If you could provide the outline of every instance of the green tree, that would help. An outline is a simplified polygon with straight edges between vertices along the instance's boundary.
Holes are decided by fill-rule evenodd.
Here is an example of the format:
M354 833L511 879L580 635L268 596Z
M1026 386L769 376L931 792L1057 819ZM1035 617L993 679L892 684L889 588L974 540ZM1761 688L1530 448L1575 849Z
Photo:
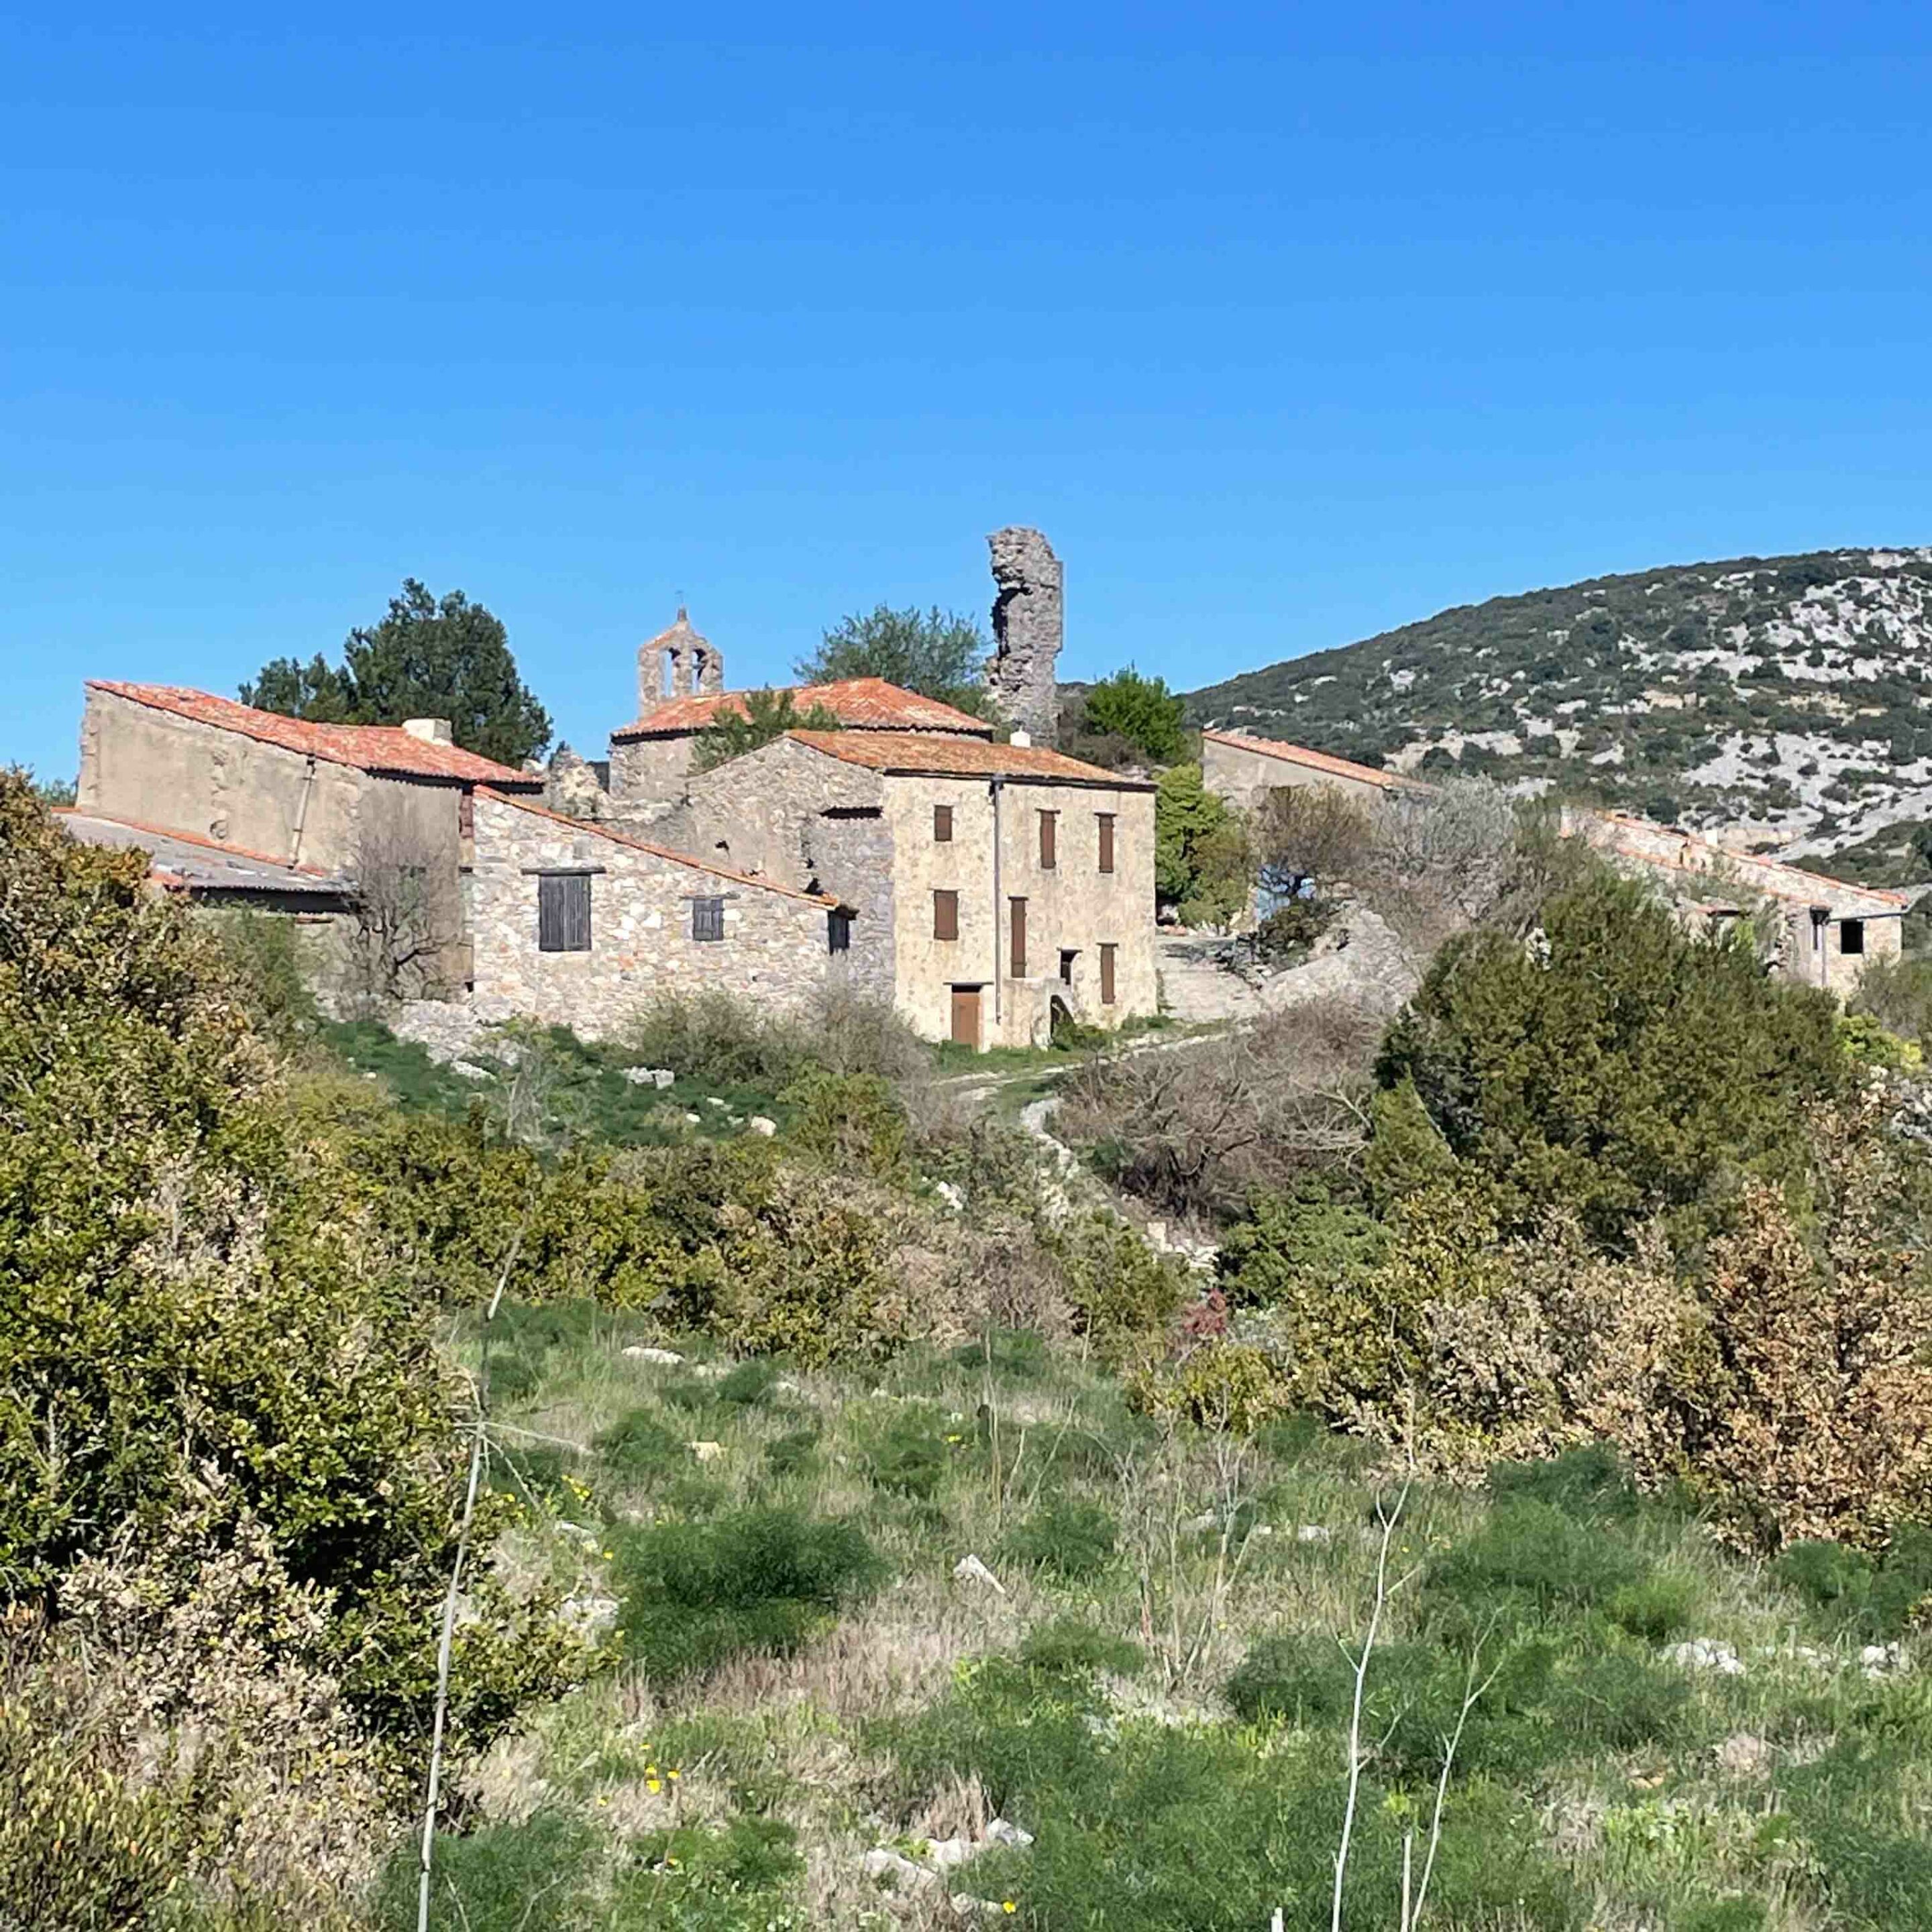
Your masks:
M881 603L868 614L850 614L824 633L821 646L812 657L796 662L794 672L802 682L812 683L874 676L945 703L977 718L992 716L982 680L983 662L992 648L976 621L934 607L922 613L914 607L898 610Z
M1162 678L1144 676L1131 664L1093 686L1085 695L1085 723L1088 731L1124 738L1156 764L1167 764L1180 757L1184 745L1184 699L1169 692Z
M841 726L836 713L817 703L800 712L792 690L766 688L746 693L742 712L730 706L722 706L712 722L698 733L693 749L692 768L696 771L706 771L759 748L793 729L837 730Z
M1716 938L1690 931L1640 884L1604 874L1560 892L1545 906L1540 938L1531 946L1493 928L1469 933L1446 944L1384 1044L1377 1078L1412 1112L1418 1106L1471 1184L1495 1199L1504 1233L1527 1233L1552 1208L1572 1210L1597 1243L1617 1246L1640 1222L1661 1214L1690 1234L1721 1220L1724 1199L1742 1174L1801 1187L1811 1158L1808 1126L1821 1106L1847 1092L1853 1069L1839 1043L1837 1007L1824 992L1766 977L1745 934ZM1383 1172L1382 1185L1399 1198L1418 1178ZM1386 1150L1371 1146L1370 1168L1387 1169ZM1427 1180L1441 1178L1440 1156L1432 1157Z
M417 716L448 718L458 745L512 767L542 752L551 737L550 718L519 676L502 620L457 590L436 598L419 580L408 578L379 624L350 632L339 668L318 656L305 666L290 658L272 661L240 692L244 703L320 722L395 724Z
M1198 764L1172 766L1158 781L1156 795L1156 886L1158 898L1178 905L1181 917L1189 923L1226 924L1238 916L1248 898L1250 884L1246 841L1240 821L1220 797L1205 789Z

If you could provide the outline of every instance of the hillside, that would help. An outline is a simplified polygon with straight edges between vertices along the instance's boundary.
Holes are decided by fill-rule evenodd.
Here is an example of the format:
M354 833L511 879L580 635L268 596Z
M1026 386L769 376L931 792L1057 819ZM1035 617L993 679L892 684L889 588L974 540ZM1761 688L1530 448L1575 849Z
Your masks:
M1190 694L1190 720L1283 739L1400 770L1478 772L1529 791L1562 790L1702 830L1737 826L1747 843L1873 884L1908 884L1932 871L1914 843L1932 811L1932 548L1846 550L1678 566L1588 581L1458 608L1358 643L1264 668Z

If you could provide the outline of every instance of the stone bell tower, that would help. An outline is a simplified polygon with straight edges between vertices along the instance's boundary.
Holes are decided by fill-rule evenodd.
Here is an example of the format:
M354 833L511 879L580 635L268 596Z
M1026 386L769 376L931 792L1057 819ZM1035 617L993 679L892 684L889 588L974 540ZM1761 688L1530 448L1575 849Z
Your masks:
M722 653L690 626L686 609L680 605L673 626L640 646L638 658L638 714L640 718L667 698L717 693L724 688Z

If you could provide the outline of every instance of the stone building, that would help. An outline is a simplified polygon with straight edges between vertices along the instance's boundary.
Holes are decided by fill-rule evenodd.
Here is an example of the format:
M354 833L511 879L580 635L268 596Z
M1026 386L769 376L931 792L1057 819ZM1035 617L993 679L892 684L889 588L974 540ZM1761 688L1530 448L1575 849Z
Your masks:
M769 1009L798 1006L830 986L890 998L889 937L878 916L855 911L830 892L797 890L645 842L615 826L563 817L530 800L483 789L476 798L476 856L469 886L474 942L474 997L479 1004L566 1026L591 1038L617 1033L653 996L721 992Z
M952 734L799 730L690 782L692 848L718 860L849 905L879 949L868 968L904 1018L924 1036L981 1046L1043 1042L1058 1016L1106 1028L1157 1010L1154 915L1154 787L1036 747Z
M1045 536L1030 528L1008 526L988 537L996 592L991 617L994 649L985 668L987 690L999 714L1037 744L1049 747L1056 742L1058 722L1057 659L1064 640L1064 569Z
M473 853L473 794L484 784L510 794L540 794L544 781L455 746L447 722L422 718L399 726L328 725L286 717L190 688L94 680L87 684L76 808L82 814L242 849L292 868L310 866L368 886L377 870L420 877L432 902L423 916L438 936L434 979L452 988L466 983L470 964L460 881Z
M1378 798L1409 784L1401 776L1283 742L1258 739L1226 730L1206 729L1201 734L1202 776L1204 788L1241 810L1255 809L1272 790L1328 785L1357 800Z

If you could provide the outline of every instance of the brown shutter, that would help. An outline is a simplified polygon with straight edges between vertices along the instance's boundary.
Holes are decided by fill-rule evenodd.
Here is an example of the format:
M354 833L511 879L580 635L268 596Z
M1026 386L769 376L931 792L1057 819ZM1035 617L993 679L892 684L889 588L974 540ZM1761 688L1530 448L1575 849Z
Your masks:
M1116 946L1112 944L1102 944L1100 947L1100 998L1102 1004L1112 1005L1115 1000L1115 962Z
M1114 839L1115 815L1110 813L1096 814L1098 829L1098 871L1102 874L1112 874L1114 870Z
M953 890L935 890L933 895L934 910L934 936L936 940L952 940L958 939L958 892Z
M1039 814L1040 864L1042 869L1054 869L1056 863L1058 812L1042 810Z
M590 877L585 874L549 874L539 875L538 881L538 950L547 952L591 950L590 908Z
M1010 898L1010 938L1009 972L1012 977L1024 977L1027 972L1027 898L1016 896Z
M953 808L950 805L935 805L934 808L934 838L935 842L950 842L953 837Z

